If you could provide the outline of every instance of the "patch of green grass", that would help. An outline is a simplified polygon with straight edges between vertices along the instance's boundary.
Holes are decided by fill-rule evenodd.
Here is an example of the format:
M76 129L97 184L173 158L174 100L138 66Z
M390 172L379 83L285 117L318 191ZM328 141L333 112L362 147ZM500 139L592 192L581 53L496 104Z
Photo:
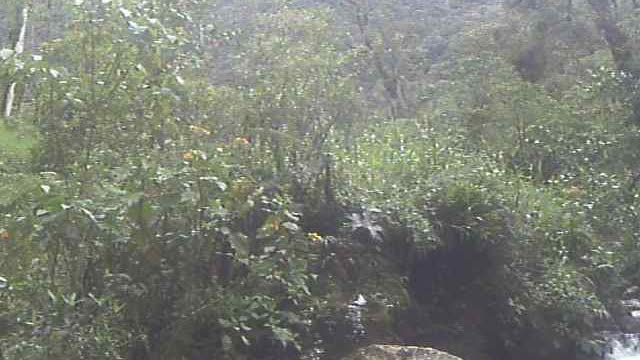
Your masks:
M12 128L0 123L0 171L12 169L28 160L31 154L31 149L35 146L37 142L34 129L24 126L19 126Z
M9 126L2 124L0 119L0 213L9 208L17 201L22 198L27 194L33 192L37 185L37 177L28 170L31 159L31 150L37 145L36 130L31 127L23 125L13 126ZM0 218L0 228L4 227L1 220L5 220Z

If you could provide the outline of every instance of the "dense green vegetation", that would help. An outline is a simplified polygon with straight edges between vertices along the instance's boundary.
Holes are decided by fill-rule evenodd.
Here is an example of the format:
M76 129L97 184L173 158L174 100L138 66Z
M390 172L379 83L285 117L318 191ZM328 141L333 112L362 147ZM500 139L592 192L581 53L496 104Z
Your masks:
M459 0L409 1L348 0L338 1L0 0L0 87L14 107L0 126L0 359L125 359L129 360L228 359L337 359L359 345L378 342L435 346L469 359L596 359L603 344L598 332L619 326L624 317L620 304L640 282L640 36L640 10L636 1ZM24 21L27 30L24 54L14 50ZM352 306L355 299L366 299L366 305Z

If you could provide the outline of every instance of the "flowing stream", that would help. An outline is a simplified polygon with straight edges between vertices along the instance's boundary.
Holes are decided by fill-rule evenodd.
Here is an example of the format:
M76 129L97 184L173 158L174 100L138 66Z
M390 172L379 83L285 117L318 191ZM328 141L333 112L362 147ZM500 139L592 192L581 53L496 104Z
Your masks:
M621 334L610 338L609 343L609 350L605 357L606 360L640 360L640 334Z

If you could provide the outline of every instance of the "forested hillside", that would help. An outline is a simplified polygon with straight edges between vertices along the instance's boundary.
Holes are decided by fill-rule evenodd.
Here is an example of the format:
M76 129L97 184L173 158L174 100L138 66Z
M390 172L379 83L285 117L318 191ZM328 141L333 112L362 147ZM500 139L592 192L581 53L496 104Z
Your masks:
M337 360L368 343L434 347L469 360L544 360L637 359L637 350L613 341L613 335L640 331L640 0L0 0L0 359L13 360L294 360ZM625 357L609 353L613 345L628 348Z

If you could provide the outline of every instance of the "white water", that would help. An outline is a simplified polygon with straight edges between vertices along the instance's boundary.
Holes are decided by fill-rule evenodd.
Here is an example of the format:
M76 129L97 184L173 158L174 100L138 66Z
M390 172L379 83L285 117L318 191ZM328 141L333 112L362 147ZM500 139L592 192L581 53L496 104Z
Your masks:
M606 360L640 360L640 334L622 334L610 338L609 343L609 350L605 357Z
M29 13L29 7L25 6L22 12L22 22L19 34L14 50L14 55L17 56L21 55L24 51L27 25ZM15 81L10 84L10 85L7 91L5 101L4 118L10 118L12 115L14 103L16 85L17 85Z

